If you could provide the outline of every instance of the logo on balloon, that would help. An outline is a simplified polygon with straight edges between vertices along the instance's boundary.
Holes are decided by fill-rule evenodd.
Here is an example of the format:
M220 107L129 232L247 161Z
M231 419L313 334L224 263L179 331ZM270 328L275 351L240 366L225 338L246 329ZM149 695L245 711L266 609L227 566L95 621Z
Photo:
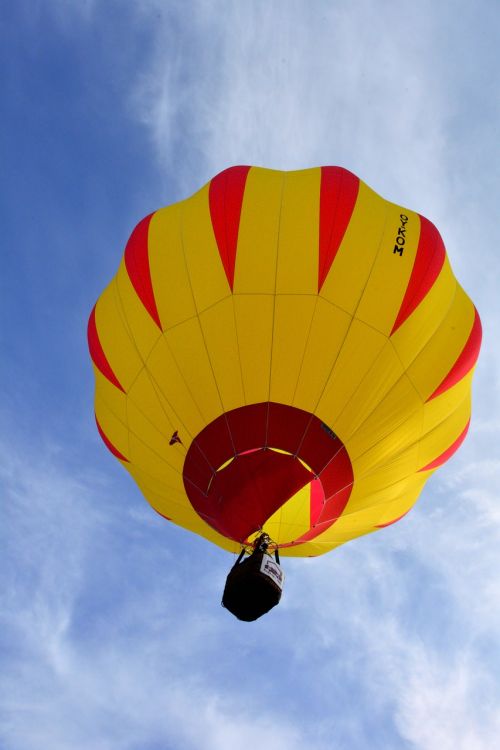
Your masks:
M410 218L404 214L400 214L400 220L401 224L398 229L398 233L395 242L393 253L399 253L400 257L403 254L406 241L406 225Z

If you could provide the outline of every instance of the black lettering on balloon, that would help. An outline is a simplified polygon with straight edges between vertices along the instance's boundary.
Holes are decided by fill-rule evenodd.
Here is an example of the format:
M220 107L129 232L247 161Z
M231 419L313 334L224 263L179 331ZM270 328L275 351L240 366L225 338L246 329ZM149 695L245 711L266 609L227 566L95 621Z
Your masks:
M399 254L400 257L402 257L404 250L406 242L406 225L410 218L404 214L400 214L400 222L401 224L398 230L393 251L393 254Z

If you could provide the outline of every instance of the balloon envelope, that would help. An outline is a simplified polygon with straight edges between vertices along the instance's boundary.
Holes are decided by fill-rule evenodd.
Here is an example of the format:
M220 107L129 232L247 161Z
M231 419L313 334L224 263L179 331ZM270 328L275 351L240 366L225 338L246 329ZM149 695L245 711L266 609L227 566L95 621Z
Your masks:
M471 380L481 341L481 324L474 306L454 277L440 235L432 223L411 210L386 201L350 172L337 166L285 172L242 166L223 171L191 198L159 210L142 220L132 232L117 274L99 298L89 320L88 338L96 379L95 410L98 429L107 447L132 475L152 507L168 519L233 552L263 529L286 555L319 555L346 541L396 522L413 506L429 476L452 455L464 439L470 420Z

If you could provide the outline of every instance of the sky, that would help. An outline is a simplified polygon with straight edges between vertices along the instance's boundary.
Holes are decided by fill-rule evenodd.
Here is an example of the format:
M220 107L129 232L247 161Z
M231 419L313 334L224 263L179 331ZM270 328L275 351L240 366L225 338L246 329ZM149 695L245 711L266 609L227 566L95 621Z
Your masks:
M496 220L500 195L498 147L500 128L498 89L499 13L495 0L398 0L141 0L19 0L5 5L0 16L1 124L0 427L0 749L9 750L218 750L264 743L276 750L493 750L500 735L500 506L498 495L500 429L498 259ZM227 166L241 163L289 170L333 163L350 169L384 197L424 214L440 228L457 278L475 302L483 322L483 346L475 376L471 430L462 448L429 482L414 510L401 522L313 560L285 559L286 585L281 605L255 624L240 623L219 605L232 556L157 516L97 436L93 414L93 376L86 343L86 321L96 299L115 272L129 234L139 219L160 207L185 198Z

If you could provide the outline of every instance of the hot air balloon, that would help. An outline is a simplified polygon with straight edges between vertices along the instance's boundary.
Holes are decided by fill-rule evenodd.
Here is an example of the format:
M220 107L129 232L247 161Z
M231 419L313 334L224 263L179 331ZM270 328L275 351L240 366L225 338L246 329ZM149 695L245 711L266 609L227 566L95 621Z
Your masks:
M413 506L430 476L458 449L468 430L471 407L471 382L481 340L481 323L476 309L453 275L439 231L427 218L383 199L347 169L329 166L289 172L237 165L220 173L192 197L148 215L133 230L116 276L101 294L89 318L88 339L96 379L95 412L98 430L106 446L134 478L147 500L160 515L233 553L254 547L253 554L234 567L253 570L254 582L267 576L280 596L282 569L270 555L315 556L401 519Z

